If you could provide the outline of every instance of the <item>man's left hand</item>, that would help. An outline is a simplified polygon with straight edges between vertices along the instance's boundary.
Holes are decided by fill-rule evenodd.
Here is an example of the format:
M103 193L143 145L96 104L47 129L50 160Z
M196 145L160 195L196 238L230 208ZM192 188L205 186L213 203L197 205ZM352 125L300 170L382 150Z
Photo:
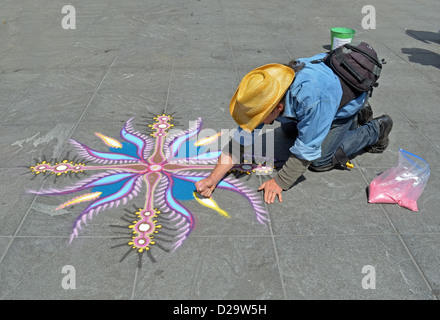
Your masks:
M266 203L270 204L275 202L276 196L278 196L280 202L282 202L282 192L284 190L280 187L278 185L273 178L263 183L258 189L258 191L263 190L264 190L264 199Z

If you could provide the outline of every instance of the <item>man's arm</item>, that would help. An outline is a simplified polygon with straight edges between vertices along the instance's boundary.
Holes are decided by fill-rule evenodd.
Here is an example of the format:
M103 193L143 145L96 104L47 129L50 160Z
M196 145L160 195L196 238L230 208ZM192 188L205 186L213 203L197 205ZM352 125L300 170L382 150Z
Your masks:
M302 160L298 158L293 155L292 154L279 172L276 177L269 180L265 182L260 186L258 190L264 190L264 201L269 204L274 203L277 196L278 196L280 202L282 202L282 191L287 190L292 186L305 171L307 169L311 162L306 160Z
M210 197L217 185L220 181L232 168L235 164L240 163L244 151L244 147L239 144L236 140L230 139L229 143L223 148L222 152L219 157L216 165L210 174L209 177L199 181L195 184L197 192L203 196Z
M198 193L205 197L210 197L212 193L221 179L231 170L234 165L233 159L230 153L226 152L222 152L220 156L216 165L208 177L195 183L195 186Z
M297 180L307 169L311 162L312 161L304 160L300 159L293 155L291 155L277 175L274 179L278 186L284 190L288 190Z

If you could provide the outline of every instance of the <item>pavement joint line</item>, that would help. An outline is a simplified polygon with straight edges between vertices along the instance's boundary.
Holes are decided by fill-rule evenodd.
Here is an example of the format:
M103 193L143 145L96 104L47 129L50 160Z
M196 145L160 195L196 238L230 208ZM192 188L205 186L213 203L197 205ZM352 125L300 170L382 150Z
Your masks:
M287 300L287 295L283 278L282 273L279 256L278 253L278 249L275 241L275 237L273 233L272 223L270 217L270 212L269 212L267 203L266 203L263 198L263 201L265 208L269 215L268 224L270 232L270 236L272 243L273 248L279 276L281 284L283 296L283 300ZM263 177L259 176L260 184L262 184L262 178ZM261 197L263 197L263 193L262 192Z
M26 211L26 212L20 222L11 238L11 239L1 257L0 258L0 265L9 250L9 249L12 243L18 234L18 231L19 233L21 227L26 219L38 196L39 195L35 195L31 203ZM72 130L69 136L69 139L78 126L84 114L90 105L91 102L95 96L97 92L101 86L106 77L108 73L115 61L117 57L118 56L116 56L108 68L97 88L95 90L92 96L83 112L80 117L75 126ZM47 181L47 179L43 180L40 186L39 190L42 190L41 189ZM58 156L59 157L62 153L65 150L63 149ZM32 87L31 86L30 84L28 88Z
M378 204L378 205L385 216L394 231L394 234L399 240L407 253L408 256L412 262L421 277L422 277L423 281L427 287L430 291L434 299L434 300L438 300L437 296L434 294L434 290L420 267L415 259L413 255L402 236L385 209L384 204ZM369 183L365 176L363 172L359 169L361 175L365 182L369 185Z
M413 69L418 73L422 75L426 78L433 84L439 87L440 87L440 84L436 82L433 80L422 71L417 68L412 64L406 60L397 52L388 46L382 41L380 40L369 32L367 30L367 34L380 43L385 47L391 52L395 54L397 56L409 66ZM403 28L397 25L395 26L398 26L399 28Z
M37 46L30 56L18 46L39 34L38 29L33 27L29 35L26 28L35 26L26 11L17 4L6 5L12 16L7 19L8 42L15 46L14 50L4 50L7 66L0 70L0 79L7 78L2 84L6 90L12 90L5 99L0 117L0 123L8 133L13 126L17 126L16 130L31 125L47 130L53 123L43 119L34 123L31 116L28 120L7 121L11 112L17 112L16 120L22 117L20 112L23 101L41 94L41 85L48 73L100 67L98 71L88 70L95 74L87 86L90 90L81 93L86 96L72 120L63 124L67 138L63 140L53 156L62 157L69 149L68 137L75 137L81 129L92 127L100 121L94 121L88 117L101 93L122 92L112 76L116 68L134 67L159 69L165 74L156 103L162 102L159 110L170 110L173 97L177 90L176 73L181 66L179 62L182 46L202 36L208 40L224 42L221 58L229 62L229 84L241 81L241 76L252 62L254 56L241 51L242 42L248 43L248 35L238 32L255 22L259 27L248 34L251 39L268 38L277 43L278 53L287 58L297 58L297 52L311 51L324 52L330 43L329 24L339 22L358 31L356 36L375 43L390 61L385 67L395 74L390 80L402 77L404 81L395 89L385 87L377 89L383 106L401 120L401 129L395 143L405 142L405 135L412 134L416 137L406 141L408 148L416 148L421 141L426 156L432 155L435 161L440 151L440 146L437 142L435 119L437 112L435 100L440 83L435 72L439 70L433 61L440 53L439 44L435 42L424 45L420 41L437 34L435 9L439 8L435 1L409 0L382 5L377 2L371 3L376 9L377 30L361 28L361 4L343 2L340 9L330 5L327 16L322 13L323 6L316 1L299 5L308 14L292 16L295 7L287 0L280 2L286 7L275 7L270 11L267 2L257 1L250 10L243 3L236 7L218 0L199 2L193 0L170 4L171 8L158 0L151 4L139 3L135 1L113 7L103 0L99 0L81 21L86 24L76 31L80 37L86 37L83 47L79 46L77 51L65 54L66 61L51 58L52 51L50 45L56 46L63 55L70 48L68 37L56 43L58 32L44 34L43 41L47 41L48 47ZM265 288L268 294L274 294L281 299L290 299L315 297L331 284L333 271L327 279L317 278L319 288L304 284L306 290L298 292L296 283L289 278L291 263L303 270L293 270L291 275L302 275L308 272L303 263L291 258L289 245L301 242L331 242L336 243L354 240L360 243L364 240L373 244L371 254L390 249L395 254L382 260L386 265L386 272L393 276L388 283L385 297L410 299L417 298L436 300L440 299L435 262L439 252L435 242L440 236L440 230L436 228L437 216L435 212L437 200L435 188L427 188L428 196L418 218L396 204L367 205L364 193L349 198L349 206L358 204L361 211L389 221L373 222L369 227L345 228L344 220L333 222L327 216L317 220L321 226L318 232L300 225L293 229L283 229L286 221L296 221L295 217L276 214L298 204L294 196L281 204L265 204L268 219L263 226L253 219L252 214L241 217L230 217L238 223L236 232L226 236L222 231L228 221L221 223L223 227L210 234L210 226L216 227L218 222L214 219L208 219L208 228L198 228L190 238L201 244L199 256L193 258L192 263L197 264L197 268L191 272L189 277L180 279L173 283L168 279L162 282L172 290L177 285L185 285L190 290L170 292L177 297L203 298L207 292L219 294L221 288L198 286L205 276L200 273L209 273L212 263L204 260L216 243L226 240L253 243L265 242L268 255L264 260L270 262L270 273L265 274L264 284L274 281L277 285ZM65 219L66 215L51 216L38 212L42 220L34 227L31 219L36 212L36 205L43 200L36 195L27 195L22 200L24 189L20 188L14 192L14 198L4 197L6 203L3 216L14 214L13 219L6 218L3 233L0 237L0 270L3 274L23 262L22 257L16 256L18 248L31 240L35 240L34 252L26 263L33 262L32 256L40 254L41 247L48 243L57 244L56 251L62 255L58 258L50 252L44 254L56 261L37 264L22 273L20 267L10 279L3 279L7 285L1 290L0 299L30 296L36 290L53 297L64 299L48 284L44 283L45 278L32 277L44 273L46 267L57 267L54 263L64 258L70 237L62 231L44 231L46 222L55 218ZM96 285L91 281L85 296L98 297L110 295L129 299L148 298L150 289L160 288L160 283L147 283L154 268L144 256L145 270L140 270L130 262L119 266L116 260L113 266L115 271L128 271L123 291L107 290L115 281L111 279L95 279L101 283ZM352 160L362 177L360 181L362 191L362 178L368 187L370 176L387 168L394 157L394 151L387 151L380 160L374 163L363 164L361 159ZM90 244L94 242L103 244L113 238L120 242L123 236L104 233L108 224L97 223L96 230L79 236L81 243ZM415 85L421 88L420 97L425 96L429 98L421 107L421 111L428 112L431 116L418 116L409 108L411 99L400 103L392 98L401 94L410 95L416 91ZM30 167L7 161L0 170L6 183L15 176L25 183L29 175L18 176ZM357 291L337 292L324 290L325 298L380 298L384 296L379 290L370 290L368 295L357 295ZM25 146L20 161L25 164L32 163L46 152L52 145L44 149L29 149ZM213 56L208 57L204 54L199 61L191 56L183 65L189 72L205 67L198 67L199 62L211 64ZM51 179L36 180L34 185L37 190L51 185ZM93 255L85 254L81 260L86 267L94 266ZM243 298L256 297L252 290L244 289L239 294ZM169 260L180 264L189 261L185 256L174 258L166 256ZM52 17L60 17L59 7L49 5ZM22 205L19 211L7 209L14 205L15 195ZM198 94L203 88L185 90L184 95ZM178 112L185 112L192 107L190 102L187 106L177 105ZM40 7L34 15L39 23L46 24L38 15L45 9ZM102 125L118 126L122 121L104 121ZM125 90L125 95L139 95L142 90ZM103 55L102 51L109 48L107 37L114 51L108 55ZM135 107L141 114L147 111L141 100L141 105ZM185 250L192 252L193 243L189 238ZM241 270L245 276L253 270L246 266ZM271 178L260 175L254 184ZM107 78L101 80L102 86L95 90L100 79L108 72ZM35 111L48 109L42 105L35 105ZM240 254L245 248L239 246L234 254ZM302 41L307 41L307 47L298 48ZM332 258L330 254L323 257L323 263ZM117 111L117 117L125 117L122 111ZM304 30L304 35L299 42L296 34L302 34ZM232 77L232 66L235 70L236 82ZM114 22L110 20L115 11L117 18ZM161 265L168 266L168 260L162 260ZM149 56L138 57L144 53L155 59L151 62ZM71 92L75 87L70 85L66 91ZM330 244L332 251L340 249ZM170 296L169 292L162 292L162 296ZM208 18L213 13L213 24ZM231 118L220 121L230 123ZM319 270L326 268L324 264L319 266ZM90 56L93 51L100 56ZM266 56L266 62L274 57ZM278 274L274 265L277 261ZM174 45L174 39L181 43ZM424 51L416 49L426 49L433 52ZM276 251L272 257L272 247ZM167 85L168 74L171 80ZM111 88L106 87L110 80ZM292 189L291 196L297 193ZM279 287L277 280L282 279ZM44 12L43 18L49 16ZM438 171L436 167L430 171ZM17 69L23 64L23 69ZM59 122L63 119L57 116Z
M235 234L221 235L191 235L191 238L197 239L212 238L272 238L270 237L279 238L287 237L294 238L308 238L331 237L362 237L393 236L397 234L393 232L388 233L362 233L348 234L338 233L316 234L275 234L271 235L247 234L239 235ZM15 238L60 238L58 239L64 238L69 239L69 236L59 235L16 235ZM78 238L87 239L116 239L120 238L123 239L127 237L122 236L89 235L79 235ZM415 233L399 233L400 235L407 236L423 236L428 235L439 236L440 232L419 232ZM0 238L8 239L13 237L13 235L1 235Z
M438 152L436 153L440 153L440 151L436 145L434 144L420 131L419 126L415 125L399 108L397 105L395 105L393 101L387 97L388 100L391 105L396 108L401 115L411 124L414 128L426 141L429 144Z
M137 280L139 272L139 268L137 267L136 266L135 271L133 283L132 289L130 297L130 300L134 300L135 299L135 295L137 284Z
M193 290L195 286L197 286L196 280L197 282L197 276L195 275L200 274L198 273L202 271L200 269L204 260L204 256L200 255L199 255L195 269L195 271L192 275L192 279L190 287L189 285L190 290ZM203 243L203 248L206 248L205 245L209 247L208 248L207 251L211 251L211 249L213 245L212 241L208 241Z
M393 51L393 53L397 55L400 59L409 65L414 71L419 73L423 75L426 78L433 84L439 87L440 87L440 84L436 82L427 75L421 70L420 70L417 68L411 63L403 58L400 53Z
M237 66L236 61L234 54L234 50L233 50L228 29L226 29L228 38L229 45L231 52L233 62L236 75L236 78L237 82L240 82L240 78L238 74Z
M225 23L225 29L228 40L229 46L231 53L233 63L235 71L237 84L238 83L240 82L240 78L238 74L237 66L236 61L234 54L234 52L231 41L230 36L229 27L228 29L228 24L226 23L226 19L224 19ZM224 16L224 10L222 6L222 11ZM221 6L221 3L220 4Z
M164 114L167 114L167 109L168 105L169 97L170 94L172 81L174 69L175 63L175 59L174 57L170 73L170 77L167 90L166 100L164 110Z
M0 122L2 122L2 120L7 113L12 109L21 98L25 96L25 95L30 89L34 84L36 82L40 79L41 75L40 73L39 76L29 84L26 88L22 93L22 94L17 97L5 110L4 112L0 114Z
M383 20L386 20L390 22L394 25L400 29L404 29L406 33L407 31L412 34L410 35L417 39L421 41L423 41L424 40L418 37L414 34L409 31L405 26L402 26L396 23L393 19L388 19L390 18L385 17L379 12L376 11L376 15L377 15L381 16ZM419 5L421 5L420 3L416 1ZM434 28L436 28L435 26Z
M30 205L26 211L25 215L24 215L14 233L11 237L10 235L10 240L3 253L0 257L0 264L2 264L4 258L8 252L10 247L11 247L12 243L16 237L23 223L35 202L37 195L35 195Z
M118 57L119 56L115 56L110 65L107 69L102 78L98 86L93 92L92 96L87 104L85 108L82 112L78 120L72 129L68 137L64 146L61 150L58 155L55 155L55 158L59 158L65 151L68 147L68 142L78 127L89 107L91 103L100 89L102 84L114 63ZM42 184L41 188L47 180L45 179ZM107 122L110 123L119 123L115 121L116 122Z
M427 279L424 273L421 268L420 268L411 251L403 238L400 233L392 222L391 219L386 211L384 207L384 205L380 204L380 207L395 230L395 233L398 238L403 246L408 255L410 259L413 263L418 272L422 278L425 284L428 288L433 296L434 300L438 300L437 296L434 294L434 290L433 288Z
M404 59L400 54L401 53L397 52L388 46L382 41L372 34L373 32L368 29L364 29L364 30L368 36L372 37L372 38L380 43L392 53L399 57L399 58L410 66L417 72L425 77L433 84L440 87L440 84L436 82L428 76L422 71L417 68L412 64ZM403 27L391 20L392 25L393 24L400 29L405 29L406 32L407 28ZM376 15L381 16L381 14L377 12L376 11ZM387 18L382 16L383 20L387 20Z
M81 114L76 124L72 130L70 135L69 136L69 140L75 131L79 125L79 124L82 120L91 103L95 97L97 93L101 87L115 61L117 60L118 56L115 56L111 63L107 69L97 88L94 90L93 94L85 108Z
M282 45L290 59L291 60L293 60L293 58L289 51L288 50L284 43L280 38L278 34L279 33L275 33L276 38L277 38Z

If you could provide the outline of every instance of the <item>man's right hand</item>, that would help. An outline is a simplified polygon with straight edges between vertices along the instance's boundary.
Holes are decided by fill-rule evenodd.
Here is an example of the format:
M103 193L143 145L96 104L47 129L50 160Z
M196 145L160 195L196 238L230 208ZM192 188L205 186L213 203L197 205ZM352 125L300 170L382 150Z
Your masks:
M210 197L212 193L216 187L217 183L213 178L209 177L195 183L196 189L199 194L205 197Z

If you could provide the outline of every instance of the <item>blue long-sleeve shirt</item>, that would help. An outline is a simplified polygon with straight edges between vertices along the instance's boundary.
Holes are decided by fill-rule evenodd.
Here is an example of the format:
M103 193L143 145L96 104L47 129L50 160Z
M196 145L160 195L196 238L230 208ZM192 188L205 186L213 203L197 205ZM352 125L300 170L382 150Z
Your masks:
M285 109L282 115L277 120L281 122L292 121L293 118L297 123L298 135L292 147L288 150L299 159L312 161L321 157L321 144L329 132L332 122L337 119L343 119L351 116L358 112L363 105L366 97L366 93L362 94L338 110L342 95L342 90L339 79L329 67L323 63L312 64L310 61L321 59L325 57L325 52L312 57L299 59L298 60L305 63L304 68L297 73L292 84L286 92L285 105ZM235 139L240 136L246 136L246 132L239 128L236 132ZM246 137L240 144L247 145L253 140ZM260 124L256 129L261 129L264 124Z

